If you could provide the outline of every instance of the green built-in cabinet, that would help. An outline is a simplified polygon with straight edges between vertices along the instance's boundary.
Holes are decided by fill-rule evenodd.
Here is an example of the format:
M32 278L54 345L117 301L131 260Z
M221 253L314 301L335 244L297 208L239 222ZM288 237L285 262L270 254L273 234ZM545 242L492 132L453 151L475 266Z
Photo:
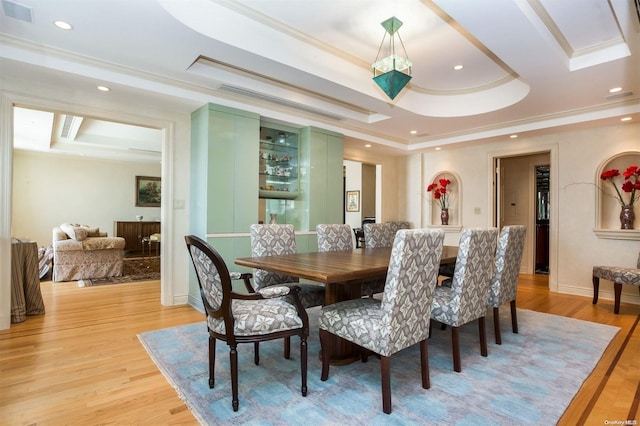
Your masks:
M212 104L208 104L192 113L191 166L190 229L197 235L247 232L251 224L255 223L258 204L258 157L260 117L256 114ZM253 151L256 155L247 155Z
M313 127L307 127L300 130L301 149L301 171L300 184L304 192L304 198L308 204L308 211L305 217L305 228L314 231L317 225L325 223L330 224L343 223L343 214L344 210L343 203L343 138L341 134Z
M343 223L343 138L341 134L313 127L298 128L265 121L257 114L208 103L191 114L190 233L207 239L221 254L231 270L242 270L233 264L234 258L250 256L249 226L260 221L269 223L269 211L278 212L278 223L293 224L297 233L296 240L299 253L317 250L316 235L306 231L314 231L318 223ZM191 280L190 296L192 303L199 303L199 294L196 281ZM286 140L282 145L278 139L283 132ZM267 191L265 185L273 185Z

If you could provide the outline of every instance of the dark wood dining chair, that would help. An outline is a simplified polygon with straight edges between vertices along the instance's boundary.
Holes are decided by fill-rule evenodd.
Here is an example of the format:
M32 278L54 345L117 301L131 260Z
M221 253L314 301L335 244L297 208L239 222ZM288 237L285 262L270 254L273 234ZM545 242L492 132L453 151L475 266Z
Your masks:
M186 245L194 266L206 315L207 327L209 334L209 387L213 388L215 384L215 370L216 340L225 341L229 347L232 396L232 407L235 412L239 409L238 386L238 357L237 346L241 343L254 343L254 363L259 365L259 354L256 348L259 342L295 336L300 337L301 391L303 396L307 396L307 340L309 332L308 316L299 298L300 287L294 286L270 286L249 294L236 293L232 291L231 276L224 261L218 252L205 241L193 235L185 236ZM277 373L273 378L277 381Z
M382 300L370 298L362 298L340 302L323 307L319 322L322 353L322 364L321 381L327 381L329 374L330 355L332 351L332 334L380 355L382 403L383 412L388 414L392 412L391 398L390 357L401 350L418 343L420 344L420 358L422 387L426 389L430 388L427 341L429 334L429 320L437 274L444 238L444 231L437 229L431 230L418 229L414 230L402 230L397 233L393 246Z

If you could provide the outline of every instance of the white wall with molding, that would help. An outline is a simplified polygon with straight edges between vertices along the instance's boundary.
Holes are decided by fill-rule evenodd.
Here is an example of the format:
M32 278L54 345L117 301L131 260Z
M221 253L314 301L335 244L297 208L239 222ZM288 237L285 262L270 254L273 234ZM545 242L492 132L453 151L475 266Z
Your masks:
M161 163L139 163L120 161L101 160L84 157L66 156L29 151L14 150L13 183L12 235L16 237L29 237L37 242L39 246L47 246L51 244L52 228L66 222L96 226L114 237L114 221L129 221L136 220L136 215L142 215L144 220L160 221L161 211L160 207L135 207L135 176L161 176Z
M591 278L593 265L615 265L635 267L640 249L640 240L601 239L594 233L596 185L593 177L602 161L620 152L637 150L640 146L640 123L634 123L533 137L521 136L516 142L512 139L478 146L446 149L421 153L422 165L420 182L412 182L414 192L419 186L423 192L428 179L439 170L447 169L456 172L462 180L462 205L463 227L488 226L492 224L492 169L490 159L495 156L522 155L553 149L551 191L557 201L556 205L551 205L552 217L557 223L552 225L551 244L556 246L551 248L552 279L556 281L551 287L557 291L591 297L593 293ZM622 300L633 303L640 303L637 288L624 286ZM430 204L425 201L420 212L411 212L410 219L415 221L420 214L422 223L427 223ZM613 285L605 281L600 287L600 298L613 299ZM446 233L445 244L457 244L459 234ZM636 219L635 228L640 228L640 219ZM412 160L408 159L407 164L412 165ZM474 213L478 207L481 214ZM415 172L412 179L418 179Z

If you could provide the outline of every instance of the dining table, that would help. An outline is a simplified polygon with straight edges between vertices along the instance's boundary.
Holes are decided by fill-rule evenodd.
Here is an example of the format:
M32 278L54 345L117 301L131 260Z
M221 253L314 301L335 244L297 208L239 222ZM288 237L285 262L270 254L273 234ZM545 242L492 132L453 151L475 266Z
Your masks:
M391 246L381 248L364 248L347 251L314 252L267 256L239 258L235 259L235 264L256 269L260 269L292 276L324 284L325 288L325 304L328 305L342 301L361 297L360 291L362 282L373 280L385 279L391 255ZM338 337L333 346L333 352L331 356L331 363L339 365L352 362L360 357L360 349ZM457 258L458 246L443 246L440 264L454 264Z

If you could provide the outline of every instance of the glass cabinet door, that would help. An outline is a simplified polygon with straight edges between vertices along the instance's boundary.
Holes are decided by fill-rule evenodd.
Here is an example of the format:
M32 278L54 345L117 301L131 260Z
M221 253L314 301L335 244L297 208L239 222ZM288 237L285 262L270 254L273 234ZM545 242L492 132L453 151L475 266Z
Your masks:
M262 127L260 132L259 167L259 197L270 199L295 199L298 195L299 188L298 175L298 134L266 127Z

